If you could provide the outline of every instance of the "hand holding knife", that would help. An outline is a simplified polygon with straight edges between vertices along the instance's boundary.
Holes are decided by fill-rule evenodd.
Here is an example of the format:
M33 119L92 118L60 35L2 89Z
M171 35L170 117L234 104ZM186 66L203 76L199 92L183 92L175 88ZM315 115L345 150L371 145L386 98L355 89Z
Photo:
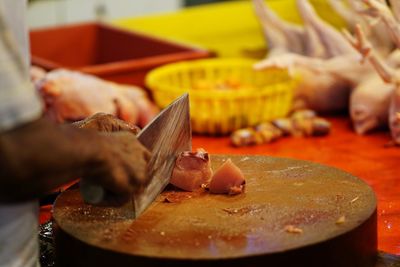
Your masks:
M133 217L136 218L145 210L162 191L168 183L175 163L176 156L183 151L191 150L191 132L189 108L189 98L187 93L176 100L166 108L138 134L138 139L152 154L148 166L149 183L140 190L132 195L133 207ZM107 192L101 187L81 180L81 192L85 201L92 204L100 204L106 197Z

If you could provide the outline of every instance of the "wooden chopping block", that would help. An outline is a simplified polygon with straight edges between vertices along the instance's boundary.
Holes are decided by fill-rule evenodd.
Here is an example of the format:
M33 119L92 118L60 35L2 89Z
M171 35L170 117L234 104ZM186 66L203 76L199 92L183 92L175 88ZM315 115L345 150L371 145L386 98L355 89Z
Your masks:
M84 204L77 190L65 191L57 200L54 207L54 218L58 228L56 234L57 266L217 266L222 264L226 266L330 266L341 267L374 266L377 249L377 227L376 198L371 188L358 178L337 169L305 161L261 156L249 156L215 155L211 157L213 170L229 157L241 168L247 180L245 193L236 196L216 195L205 192L186 192L171 190L164 191L147 211L135 221L129 217L129 205L120 208L98 207Z

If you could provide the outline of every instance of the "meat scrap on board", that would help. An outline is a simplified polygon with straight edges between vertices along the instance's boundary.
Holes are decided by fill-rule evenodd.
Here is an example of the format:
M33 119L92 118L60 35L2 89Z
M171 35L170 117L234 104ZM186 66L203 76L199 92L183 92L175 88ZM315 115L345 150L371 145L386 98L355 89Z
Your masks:
M171 178L170 183L175 186L186 191L194 191L200 189L203 184L207 184L209 183L213 173L211 167L211 165L208 153L202 150L195 151L197 152L186 151L182 152L177 158L172 174Z
M245 186L245 179L241 170L228 158L214 173L212 170L210 160L208 153L201 149L200 149L195 152L187 151L183 152L178 156L170 181L171 184L180 189L187 191L195 191L205 189L209 191L210 193L235 195L244 192Z

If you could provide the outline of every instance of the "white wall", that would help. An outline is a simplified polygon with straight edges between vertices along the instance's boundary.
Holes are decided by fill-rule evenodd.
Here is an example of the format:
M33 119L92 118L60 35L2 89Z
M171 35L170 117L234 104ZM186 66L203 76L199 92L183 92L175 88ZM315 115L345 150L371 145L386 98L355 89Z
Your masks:
M49 26L75 22L95 20L104 12L104 19L113 19L121 17L126 17L141 16L156 13L172 11L179 9L182 4L182 0L42 0L31 3L28 9L28 21L31 28Z

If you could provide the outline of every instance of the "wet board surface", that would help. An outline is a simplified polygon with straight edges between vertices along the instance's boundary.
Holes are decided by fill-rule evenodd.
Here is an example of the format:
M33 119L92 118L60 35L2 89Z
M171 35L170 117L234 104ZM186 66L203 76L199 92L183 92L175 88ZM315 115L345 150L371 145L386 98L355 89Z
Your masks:
M376 201L374 193L366 183L351 175L337 169L305 161L262 156L211 155L211 159L214 171L228 157L241 168L246 178L246 190L244 194L233 196L210 194L204 191L196 192L184 192L170 189L163 192L147 211L135 221L129 217L129 205L120 208L98 207L84 204L77 190L66 191L58 198L54 207L54 218L59 230L56 235L57 257L60 266L106 266L113 264L140 266L183 266L192 265L261 266L267 264L271 266L374 266L377 244L376 211Z

